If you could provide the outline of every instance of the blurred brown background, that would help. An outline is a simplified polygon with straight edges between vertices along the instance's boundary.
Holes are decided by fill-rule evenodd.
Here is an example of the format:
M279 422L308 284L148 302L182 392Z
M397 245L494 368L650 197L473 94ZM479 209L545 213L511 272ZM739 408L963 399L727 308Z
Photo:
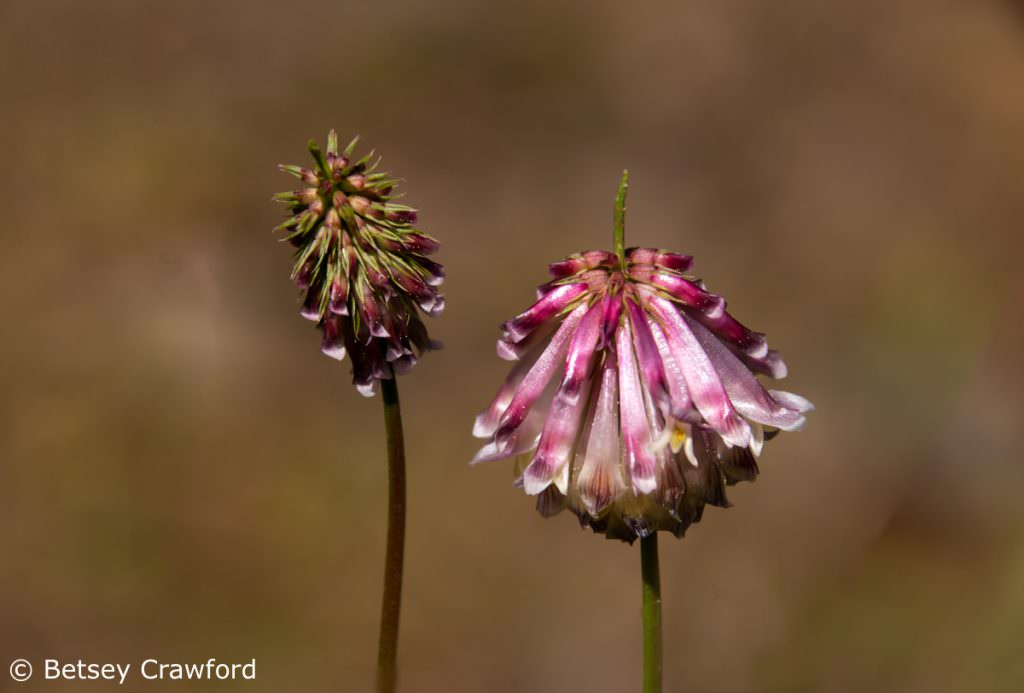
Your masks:
M431 3L0 1L0 136L3 246L0 261L0 691L114 690L117 686L35 682L15 688L5 671L13 657L122 662L258 659L257 682L133 684L122 690L364 691L372 684L382 562L385 482L380 401L361 399L349 385L348 368L319 355L317 333L297 313L288 249L269 233L282 214L268 197L293 185L274 165L306 162L305 141L334 127L383 153L429 232L443 239L449 309L429 328L448 345L401 381L410 454L410 527L401 662L405 692L620 691L638 688L640 657L638 550L582 532L570 516L541 520L503 462L470 470L472 417L487 402L508 367L493 352L499 322L528 305L549 261L586 247L609 246L611 197L623 166L633 173L627 241L695 254L698 274L787 357L792 375L784 385L818 404L807 431L783 436L767 448L760 481L732 489L733 510L711 509L683 541L662 540L669 691L1005 691L1024 690L1024 521L1020 446L1024 283L1019 270L1024 193L1024 13L1019 3L978 0L841 2L783 1Z

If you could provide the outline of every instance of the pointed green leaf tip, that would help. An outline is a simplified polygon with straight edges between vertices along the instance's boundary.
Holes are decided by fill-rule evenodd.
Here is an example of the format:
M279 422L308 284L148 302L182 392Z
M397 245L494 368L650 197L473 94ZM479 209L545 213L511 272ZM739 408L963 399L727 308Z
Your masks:
M310 139L308 143L308 149L316 161L320 169L324 176L330 177L331 172L323 153L319 147L315 139Z
M625 265L625 257L624 233L626 205L626 200L628 189L629 174L628 169L624 169L619 185L615 200L613 215L614 250L624 268Z
M343 152L343 157L350 158L361 136L357 135L352 139Z

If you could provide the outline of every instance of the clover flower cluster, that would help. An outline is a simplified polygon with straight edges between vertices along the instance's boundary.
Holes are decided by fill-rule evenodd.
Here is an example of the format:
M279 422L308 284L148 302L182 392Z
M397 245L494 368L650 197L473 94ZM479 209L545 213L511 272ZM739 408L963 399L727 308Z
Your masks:
M764 335L747 329L726 311L726 301L687 274L693 258L650 248L631 248L622 257L599 249L574 255L549 266L554 279L540 287L535 305L506 323L497 346L499 357L518 361L488 408L475 420L474 435L488 440L473 462L524 456L528 461L517 481L528 494L538 496L538 510L547 517L567 508L595 531L630 542L660 529L681 536L690 524L700 520L705 505L727 506L725 485L754 479L758 473L756 459L765 440L779 431L802 428L811 402L795 394L764 388L754 373L783 379L787 368L777 352L769 349Z
M436 316L444 309L444 297L437 291L444 278L443 266L427 257L438 250L439 242L416 228L417 210L393 201L396 180L377 170L379 160L371 163L372 153L355 161L352 155L357 139L339 153L336 132L330 131L325 154L313 140L309 144L315 167L280 166L301 181L304 187L276 195L275 199L285 204L291 216L277 228L297 250L292 279L304 293L300 315L316 323L322 334L321 352L340 361L348 354L351 360L355 387L366 396L372 395L375 382L409 370L424 351L441 347L430 339L419 313Z

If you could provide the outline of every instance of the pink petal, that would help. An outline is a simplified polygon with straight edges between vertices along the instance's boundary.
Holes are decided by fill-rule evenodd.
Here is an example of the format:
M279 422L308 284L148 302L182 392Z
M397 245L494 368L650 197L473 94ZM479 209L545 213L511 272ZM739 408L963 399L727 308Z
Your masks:
M635 300L627 298L626 304L633 333L637 356L647 389L662 412L666 414L672 415L671 400L668 390L668 385L660 353L642 309Z
M693 409L693 403L685 383L685 379L681 368L673 356L668 346L668 341L659 325L651 317L647 318L649 328L658 350L662 362L671 405L670 415L677 420L691 420Z
M650 493L656 488L656 461L651 451L652 433L645 409L644 396L633 350L630 330L627 322L622 322L616 334L616 347L618 358L620 401L620 427L625 449L625 461L633 488L640 493Z
M751 433L749 425L738 416L730 401L724 386L710 359L690 329L677 308L672 302L650 292L648 298L649 305L656 315L666 336L669 350L681 368L687 387L697 409L712 428L729 444L744 447L749 444Z
M746 327L726 311L726 301L721 297L706 291L702 285L673 275L651 272L638 268L633 274L640 280L658 286L693 310L688 313L730 344L739 354L740 358L754 370L779 380L787 375L786 366L777 351L769 350L764 334L753 331Z
M715 315L724 312L725 300L704 290L696 283L678 276L655 271L641 267L631 269L631 274L636 280L649 283L663 290L686 305L695 309Z
M567 493L568 464L580 427L580 419L587 402L580 395L582 386L589 376L600 331L603 310L601 304L596 304L589 309L577 328L569 344L564 375L550 411L534 458L524 471L523 480L525 492L535 496L554 482L561 493Z
M685 314L683 318L711 361L721 380L730 399L738 412L749 419L785 430L796 430L804 425L805 419L797 408L788 407L771 395L761 384L747 366L714 335L706 328Z
M586 284L578 283L561 286L545 295L526 311L505 323L502 328L515 343L525 338L534 329L554 316L587 290Z
M583 271L601 266L613 266L617 261L617 257L612 253L599 250L592 250L568 257L549 266L549 270L552 276L559 278L569 277Z
M505 360L514 361L523 358L538 344L547 341L556 330L559 325L557 318L553 318L546 323L535 329L524 339L517 341L513 341L506 335L499 339L496 345L496 351L499 357Z
M537 330L523 344L526 348L521 358L517 355L518 361L509 372L490 405L475 420L473 431L474 436L480 438L492 437L497 427L502 414L506 411L521 383L527 374L548 346L553 330L546 331L541 340L541 331ZM499 340L499 355L501 352L501 343Z
M582 462L577 481L580 497L591 516L595 517L626 488L620 468L620 445L617 415L618 401L618 375L614 359L608 357L602 370L600 389L583 437L585 449L581 454Z
M585 303L576 307L564 320L542 353L525 376L508 407L499 420L495 434L495 440L500 446L524 420L531 407L537 400L560 365L569 343L570 339L588 308Z
M590 374L592 360L597 346L602 324L603 307L598 303L590 307L576 329L569 344L565 367L565 372L561 386L561 394L570 402L574 402L579 399L581 387Z
M563 386L556 395L546 420L534 458L524 471L523 484L525 492L530 495L536 495L553 483L562 494L567 493L569 459L581 427L581 416L587 403L584 398L576 397L574 402L565 394Z
M637 248L628 250L627 256L631 263L643 265L656 265L677 272L686 272L691 268L693 257L664 251L652 248Z
M505 459L526 453L536 448L551 404L551 394L549 389L536 402L523 423L506 438L499 442L493 439L482 447L470 463L472 465L483 462Z

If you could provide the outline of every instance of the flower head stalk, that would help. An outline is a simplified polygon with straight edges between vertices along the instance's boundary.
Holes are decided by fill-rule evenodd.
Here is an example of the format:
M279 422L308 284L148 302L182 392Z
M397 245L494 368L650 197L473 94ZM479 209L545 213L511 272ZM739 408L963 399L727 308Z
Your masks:
M291 216L276 229L286 233L285 239L297 248L292 278L303 293L300 315L316 323L322 334L321 352L335 359L351 358L354 384L363 395L372 395L375 382L409 370L423 352L441 346L430 339L419 313L436 316L444 309L444 298L437 289L444 279L444 267L427 257L440 247L435 239L416 229L417 210L394 201L396 180L377 170L379 160L374 161L371 154L356 160L353 155L357 138L340 152L336 132L330 131L325 154L312 139L308 146L316 164L312 167L280 166L303 184L300 189L275 195L275 199L285 204Z
M535 304L503 325L497 348L500 357L517 362L489 406L476 420L473 433L487 441L473 463L522 456L525 463L517 480L527 494L537 496L538 510L547 517L567 508L595 531L629 542L663 529L681 537L689 525L700 520L705 505L727 506L725 485L754 480L763 443L780 430L799 430L812 404L796 394L765 388L754 374L785 378L786 367L778 352L769 349L764 335L746 328L726 310L726 301L689 274L692 257L650 247L622 247L625 177L616 206L616 253L590 249L550 265L551 280L539 288Z

